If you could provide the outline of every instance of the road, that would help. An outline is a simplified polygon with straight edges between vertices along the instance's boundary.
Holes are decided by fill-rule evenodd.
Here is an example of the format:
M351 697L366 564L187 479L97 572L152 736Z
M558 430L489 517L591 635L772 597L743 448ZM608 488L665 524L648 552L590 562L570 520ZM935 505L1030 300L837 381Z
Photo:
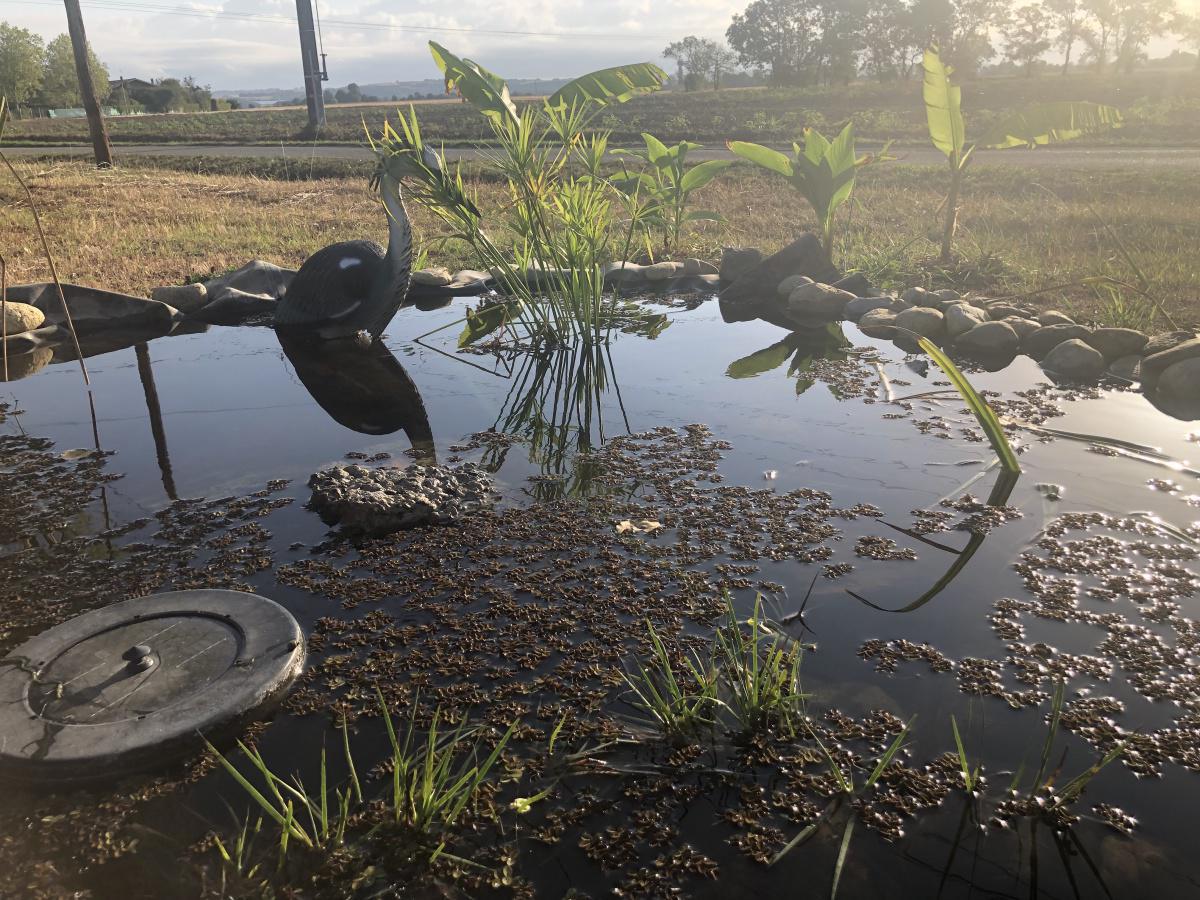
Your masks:
M1046 167L1088 169L1143 167L1200 170L1200 150L1182 147L1104 147L1092 148L1056 147L1033 150L977 151L975 163L1038 168ZM196 144L116 144L113 149L118 161L121 156L177 156L223 158L286 158L290 160L329 159L367 160L371 156L368 148L350 145L218 145ZM11 156L48 155L86 156L91 154L91 146L27 147L7 146L4 151ZM933 147L892 150L901 162L914 165L945 165L945 158ZM726 148L699 149L688 156L690 160L729 159L734 157ZM445 153L450 160L480 159L481 151L471 148L446 148Z

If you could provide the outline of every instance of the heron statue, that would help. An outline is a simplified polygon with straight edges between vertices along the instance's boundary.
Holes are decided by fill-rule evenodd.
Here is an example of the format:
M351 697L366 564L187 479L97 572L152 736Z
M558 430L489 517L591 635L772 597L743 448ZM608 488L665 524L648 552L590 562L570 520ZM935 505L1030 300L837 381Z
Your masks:
M400 179L382 167L372 180L372 187L379 189L388 219L388 244L386 252L372 240L355 240L335 243L314 253L303 263L277 307L274 322L278 327L323 338L357 337L365 346L379 336L403 303L409 287L412 261L412 231L401 193ZM425 162L438 165L435 156Z

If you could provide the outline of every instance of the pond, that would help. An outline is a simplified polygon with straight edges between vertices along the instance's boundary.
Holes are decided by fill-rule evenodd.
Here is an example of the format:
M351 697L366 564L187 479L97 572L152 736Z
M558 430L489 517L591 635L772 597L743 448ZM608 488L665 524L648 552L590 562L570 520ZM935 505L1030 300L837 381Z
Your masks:
M90 607L171 587L236 586L276 599L296 616L310 640L308 670L280 711L251 734L274 769L315 783L323 744L339 779L342 715L365 776L387 747L375 692L403 719L414 702L500 727L519 721L512 749L527 765L495 790L497 808L535 791L550 764L535 755L564 713L575 712L560 738L582 761L525 815L507 813L501 835L483 825L457 850L472 861L440 872L421 892L593 896L735 896L796 890L849 897L905 896L1195 896L1200 872L1188 832L1200 794L1200 658L1196 654L1200 487L1188 463L1200 434L1128 390L1053 388L1030 359L970 378L1018 428L1022 476L1006 485L977 424L937 367L846 326L793 336L762 321L725 325L714 302L648 306L664 319L651 338L630 327L601 349L529 358L455 352L464 304L398 314L382 344L331 354L282 343L271 328L237 327L174 335L90 357L92 402L68 360L3 386L5 457L22 461L0 472L16 526L3 529L2 649ZM7 895L87 891L95 897L239 896L204 837L213 830L228 838L253 810L246 794L210 761L78 789L10 785L0 825ZM810 715L837 758L857 763L859 787L903 723L910 723L901 768L831 811L827 761L807 737L665 743L645 725L621 675L646 645L646 624L699 648L720 622L725 589L741 617L762 607L805 651L800 672ZM480 518L368 542L347 542L305 507L311 473L353 460L367 466L478 462L493 473L501 501ZM1065 816L1025 815L1020 803L1039 775L1062 792L1121 739L1125 752L1097 773ZM303 896L400 895L385 874L333 862ZM951 715L970 761L987 779L975 798L962 791ZM766 862L818 817L814 834L770 867ZM274 866L274 845L264 830L259 849ZM1047 756L1048 720L1062 719Z

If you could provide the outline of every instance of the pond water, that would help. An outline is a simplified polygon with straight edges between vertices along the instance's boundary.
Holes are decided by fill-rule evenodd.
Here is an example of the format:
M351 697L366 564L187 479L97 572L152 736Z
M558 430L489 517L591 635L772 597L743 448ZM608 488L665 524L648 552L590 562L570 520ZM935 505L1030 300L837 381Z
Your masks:
M913 724L908 753L917 769L954 747L949 716L959 723L968 756L984 765L990 795L976 824L961 790L903 822L903 836L862 827L854 836L840 880L840 896L1197 896L1200 874L1189 831L1200 796L1200 761L1177 748L1199 743L1196 636L1200 486L1192 469L1198 426L1164 416L1138 394L1115 390L1025 392L1045 379L1033 361L1021 358L1001 373L971 373L975 387L996 392L999 411L1041 426L1017 430L1023 473L1005 498L1006 520L970 531L953 527L980 510L940 504L968 493L987 498L999 478L988 445L939 370L853 329L800 339L763 322L727 325L710 301L694 307L651 307L670 323L654 337L620 332L604 350L535 361L454 352L463 305L398 314L381 346L334 354L287 346L268 328L244 327L165 337L91 357L92 404L73 362L58 363L0 390L9 411L0 433L48 438L55 454L100 448L117 480L102 482L70 523L71 536L106 535L95 565L122 557L148 526L119 531L185 499L250 495L276 480L270 499L296 501L265 510L252 548L270 562L240 570L235 582L282 602L318 640L310 665L322 673L258 736L258 746L282 771L312 773L321 742L337 738L315 696L338 691L324 660L345 651L350 625L382 609L398 627L440 621L433 596L376 596L341 607L315 560L342 567L356 558L305 505L309 474L354 455L380 465L479 460L495 472L504 510L522 510L521 527L532 527L544 505L545 543L553 544L571 507L622 490L603 477L605 458L575 452L632 433L703 424L724 447L710 488L829 494L825 553L754 561L754 572L729 549L743 523L712 520L711 528L735 537L696 564L746 610L758 588L794 638L813 644L801 670L814 712L835 708L854 718L882 708ZM629 813L610 803L556 844L518 835L514 870L541 896L643 895L664 889L642 871L683 846L705 855L720 871L715 881L679 862L670 878L685 896L828 893L842 831L824 828L772 868L753 858L754 838L773 850L802 829L777 812L739 830L728 809L753 810L753 801L692 771L685 798L665 812L672 836L651 847L643 836L621 857ZM47 882L113 897L183 896L201 890L177 859L212 827L230 830L227 802L244 814L247 802L225 775L207 774L195 782L145 792L146 779L64 794L18 787L0 819L3 856ZM1155 739L1101 770L1077 805L1074 829L986 824L1017 770L1038 769L1055 673L1065 673L1068 730L1057 736L1051 766L1061 786L1102 756L1101 718ZM4 649L104 596L63 609L11 563L26 543L7 544L5 606L44 602L48 610L0 627ZM664 548L679 537L670 508L643 482L632 493L666 529L620 539ZM141 791L138 801L98 838L85 813ZM592 796L630 796L629 787L604 778L557 802L581 810ZM1084 614L1044 615L1032 611L1066 583ZM446 554L456 572L478 560L451 529ZM1099 802L1138 818L1131 836L1105 825ZM381 746L379 722L363 719L356 734L366 759ZM188 566L199 571L222 554L205 532ZM675 465L670 444L649 466ZM514 439L470 438L491 428ZM1148 663L1137 646L1161 648ZM623 606L629 629L644 627ZM180 585L178 572L153 584ZM636 602L661 602L648 590Z

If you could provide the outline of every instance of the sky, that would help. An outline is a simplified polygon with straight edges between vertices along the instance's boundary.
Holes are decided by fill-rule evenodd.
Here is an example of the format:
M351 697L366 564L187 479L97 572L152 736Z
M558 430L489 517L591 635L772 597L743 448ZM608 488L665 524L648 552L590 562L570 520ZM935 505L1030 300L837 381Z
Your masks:
M669 42L687 34L721 38L730 20L749 0L461 0L389 0L320 0L319 11L331 86L438 77L426 45L431 38L509 78L572 76L607 66L640 61L661 61L660 52ZM192 76L216 89L302 86L294 0L229 0L220 3L173 0L81 0L88 40L113 76L147 78ZM64 7L56 0L0 0L0 19L51 37L66 30ZM483 30L551 33L556 36L487 34ZM211 17L171 14L178 10L222 14ZM246 20L234 16L267 17Z
M661 50L671 41L688 34L721 39L734 13L744 9L748 0L458 0L318 0L331 86L438 77L426 45L431 38L509 78L572 76L603 67L647 60L661 63ZM189 75L217 90L302 86L294 0L81 0L88 40L114 77L162 78ZM0 19L36 31L48 39L66 30L65 14L60 0L0 0ZM1168 52L1170 43L1155 42L1153 53ZM1181 5L1198 11L1200 0L1184 0ZM502 31L539 33L507 35Z

